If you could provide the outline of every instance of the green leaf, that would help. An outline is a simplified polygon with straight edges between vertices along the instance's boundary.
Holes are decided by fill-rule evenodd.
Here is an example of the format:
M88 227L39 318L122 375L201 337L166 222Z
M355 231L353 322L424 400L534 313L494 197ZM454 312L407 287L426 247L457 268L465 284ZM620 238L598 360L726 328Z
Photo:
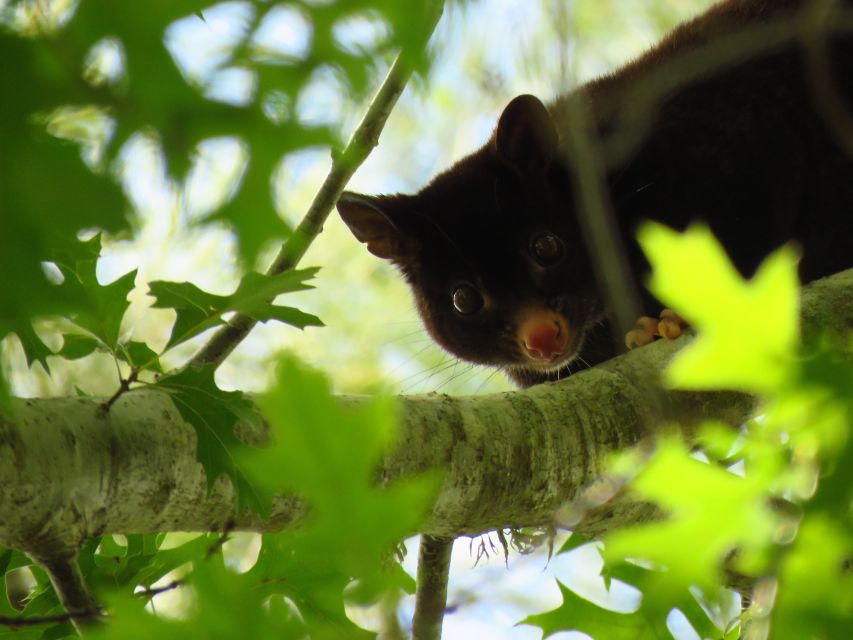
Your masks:
M250 485L244 470L235 459L236 451L249 448L235 436L234 428L237 423L251 418L254 413L253 406L240 391L227 392L218 388L214 379L215 366L206 365L198 369L188 368L160 379L154 386L168 393L181 415L195 430L197 438L197 458L204 468L209 491L220 475L226 474L233 483L237 499L237 511L247 507L258 513L264 514L268 511L272 495L262 495L257 488Z
M16 333L24 351L28 366L32 366L33 362L39 362L48 373L50 371L46 357L54 355L50 349L42 340L35 331L29 322L18 327Z
M539 627L542 631L543 639L564 630L576 630L587 634L598 640L670 640L669 635L660 635L649 624L641 613L622 613L602 608L578 596L558 580L557 583L564 601L558 608L546 613L528 616L520 624Z
M258 592L264 597L284 596L290 599L297 607L311 638L334 640L338 638L372 638L376 636L358 627L346 616L344 601L344 590L352 580L352 576L341 562L341 553L339 548L327 546L329 542L340 544L350 537L340 535L333 541L326 539L323 543L314 538L311 531L264 535L262 548L256 563L246 576L249 584L258 585Z
M721 246L706 227L695 225L682 234L655 223L646 223L640 230L638 238L653 267L649 288L655 295L685 318L698 332L696 339L676 355L665 373L665 378L671 385L687 389L734 389L755 392L767 392L779 389L794 374L793 360L799 337L799 295L796 252L790 247L782 247L764 261L751 281L744 281L733 267ZM697 287L696 274L701 274L702 285Z
M241 312L259 321L275 319L300 328L307 326L322 326L322 322L314 316L289 307L276 306L270 302L278 295L290 292L311 289L305 282L316 274L317 268L289 271L273 276L268 276L253 272L246 274L235 292L227 297L207 293L191 283L159 281L151 282L149 294L155 298L154 308L170 308L176 310L177 316L167 347L170 348L194 337L206 330L224 323L222 316L230 312Z
M130 271L107 285L101 285L98 281L96 273L97 264L101 251L101 240L99 234L88 240L81 241L58 252L53 261L62 273L64 280L57 288L59 294L76 301L77 310L70 318L78 326L92 334L114 352L118 345L121 322L129 305L128 296L133 289L137 270Z
M702 462L691 456L682 443L672 437L660 441L657 452L630 486L636 498L652 501L660 505L668 515L665 521L623 529L606 537L604 555L609 562L630 558L641 558L666 568L667 581L653 596L665 600L695 584L710 592L721 580L722 562L735 548L745 553L762 551L772 540L778 517L767 506L770 478L757 471L744 478L717 466Z
M10 412L11 408L10 398L11 396L9 387L2 370L0 366L0 416L6 415Z
M126 535L126 544L121 544L111 535L89 541L79 555L79 564L89 586L97 593L119 589L131 594L139 584L148 587L174 570L190 562L206 558L209 549L215 544L219 537L215 534L202 534L177 547L164 550L160 548L164 536L160 534L137 535Z
M557 552L558 556L560 554L567 553L573 550L591 542L591 540L582 534L572 531L568 539L563 544Z
M847 637L853 620L853 574L849 569L850 559L853 555L853 541L848 520L846 532L840 522L821 516L815 516L806 519L801 525L792 549L784 555L779 576L779 590L772 617L773 638L781 640L797 640L807 637L832 639Z
M282 606L282 602L269 602L244 575L238 574L224 566L221 562L199 561L186 580L194 589L193 606L188 608L180 620L156 617L144 609L147 600L129 594L113 593L106 598L112 616L109 624L96 627L87 632L87 637L108 639L119 638L129 640L147 640L154 637L163 640L183 640L187 638L204 638L214 640L229 640L235 638L305 638L303 624L290 607ZM362 637L339 634L338 638Z
M120 344L116 355L120 359L136 369L146 369L160 373L163 371L159 361L158 354L145 343L136 341L129 342Z
M258 402L270 426L271 445L261 450L248 450L240 455L254 486L263 487L265 492L290 490L310 502L311 516L305 536L317 553L340 553L339 561L348 575L358 576L368 592L385 588L396 580L390 573L377 571L382 559L404 537L415 532L427 509L436 486L436 479L430 476L399 482L387 487L376 487L377 467L396 433L396 412L392 399L381 397L343 407L332 395L327 380L289 356L280 362L277 385Z
M78 334L63 334L63 346L57 354L62 357L71 360L82 358L91 354L101 347L102 343L96 339L90 336Z
M11 331L22 337L29 360L38 359L44 363L42 345L35 351L27 347L30 321L33 317L54 314L69 314L78 307L75 299L59 295L42 268L42 262L49 259L54 248L73 241L79 229L96 227L111 230L124 228L126 203L118 186L105 175L96 174L82 163L78 148L47 134L43 119L35 118L36 113L46 113L63 104L85 104L91 99L78 75L82 59L69 58L67 50L60 55L47 41L21 38L4 29L0 33L0 86L14 88L14 99L0 100L0 195L0 274L0 337Z

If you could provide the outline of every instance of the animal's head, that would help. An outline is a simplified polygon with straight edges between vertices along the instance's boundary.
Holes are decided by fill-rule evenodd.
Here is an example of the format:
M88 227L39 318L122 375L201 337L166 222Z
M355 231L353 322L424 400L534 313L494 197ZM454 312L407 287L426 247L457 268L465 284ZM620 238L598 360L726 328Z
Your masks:
M553 371L567 365L578 354L586 330L603 318L603 310L572 209L573 198L569 177L558 153L558 135L547 109L535 96L519 96L507 106L490 141L483 148L452 166L415 195L367 196L345 192L336 205L343 220L371 253L396 265L412 288L419 312L431 336L447 351L465 360L514 370Z

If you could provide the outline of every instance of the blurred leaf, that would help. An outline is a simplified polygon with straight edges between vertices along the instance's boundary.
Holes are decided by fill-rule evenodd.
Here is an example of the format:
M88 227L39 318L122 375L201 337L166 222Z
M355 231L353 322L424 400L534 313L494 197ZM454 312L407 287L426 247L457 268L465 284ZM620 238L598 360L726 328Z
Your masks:
M847 637L853 624L853 577L849 565L853 552L853 537L850 530L842 531L836 522L824 517L813 517L805 520L801 526L793 547L784 557L779 577L779 589L772 620L773 638L780 640L799 640L807 638L833 639Z
M77 230L94 227L116 230L124 226L125 201L118 187L105 176L96 174L85 166L76 147L47 135L43 122L33 117L68 102L85 102L88 94L71 59L58 58L43 42L23 39L0 29L0 87L14 88L14 99L0 100L0 273L4 274L0 288L0 337L11 331L21 336L29 360L45 361L46 349L31 333L30 318L51 314L69 314L78 309L79 300L59 294L44 272L41 262L47 260L54 248L74 241Z
M6 568L6 572L18 567L29 567L36 581L35 589L26 602L23 611L12 610L12 617L39 617L60 614L64 612L54 592L50 581L45 572L22 553L15 551L12 556L11 561ZM35 640L43 640L47 638L65 638L74 637L75 633L72 626L69 622L65 622L19 628L0 626L0 638ZM3 587L5 590L5 578Z
M342 550L333 546L324 546L330 542L340 545L348 543L350 539L345 530L340 530L336 540L317 541L311 531L284 533L264 536L262 548L256 564L245 576L249 584L260 585L259 593L264 597L286 597L295 604L304 622L303 633L308 630L311 638L319 640L334 640L338 638L372 638L376 635L358 627L346 616L344 604L344 590L351 581L352 576L341 562Z
M10 391L7 382L3 373L2 368L0 368L0 416L7 415L10 411L11 407L10 402Z
M853 366L853 336L847 336L848 344L844 343L845 338L837 336L825 335L808 352L801 362L799 382L800 387L815 388L831 393L832 397L845 404L850 415L853 415Z
M230 312L241 312L259 321L275 319L300 328L307 326L322 326L321 321L314 316L289 307L276 306L269 301L283 293L312 289L304 282L316 274L317 268L284 272L270 277L253 272L246 274L235 292L229 296L221 296L208 293L187 282L182 283L159 281L150 283L150 295L155 298L154 308L172 308L178 313L167 347L175 346L213 327L224 323L223 314Z
M395 544L415 531L426 512L436 486L435 477L424 477L398 482L389 487L377 487L377 469L396 432L395 406L390 398L379 397L350 406L342 406L331 394L327 380L320 374L309 370L289 356L280 362L277 385L258 402L271 428L272 445L262 450L246 450L241 456L253 484L269 492L288 490L307 500L311 509L304 537L299 539L301 552L311 556L326 554L328 563L337 561L347 575L358 577L366 592L387 588L389 581L400 586L392 573L378 571L382 558L387 557Z
M262 486L252 487L245 474L245 470L238 465L235 459L236 451L247 446L235 437L234 428L238 421L250 419L254 412L253 406L244 396L242 392L226 392L218 388L214 379L215 366L206 365L198 369L187 368L158 380L154 386L168 393L183 418L195 428L197 439L197 458L204 468L209 491L220 475L225 474L231 479L236 494L238 511L247 507L257 513L263 514L268 511L272 495L264 495L259 490Z
M683 444L671 437L661 441L655 454L630 486L637 498L654 501L669 515L665 521L623 529L606 537L604 555L610 562L628 558L642 558L666 569L666 590L661 584L655 593L646 595L666 600L694 585L710 591L720 582L723 560L737 548L744 553L762 551L771 541L777 518L767 506L768 480L757 473L742 477L716 466L701 462L690 455Z
M79 559L81 570L91 588L97 593L105 592L117 588L124 589L126 593L132 593L138 585L149 587L172 571L192 561L204 559L210 549L220 537L216 534L202 534L177 547L161 550L163 534L150 534L144 535L134 534L125 536L126 544L121 544L112 536L106 536L89 541L80 554Z
M590 539L583 535L572 531L568 539L563 544L557 552L558 556L560 554L567 553L573 550L591 542Z
M109 625L101 625L87 632L87 637L105 639L147 640L154 638L165 640L184 640L188 638L204 638L212 640L231 640L235 638L304 638L303 625L290 607L268 601L249 584L244 576L226 568L221 562L199 561L186 581L194 593L193 604L180 620L159 618L144 609L146 600L126 594L112 594L107 600L112 617ZM350 638L343 635L338 638Z
M790 378L799 332L799 293L797 277L797 255L790 246L779 249L764 261L751 281L744 281L731 264L724 250L705 226L693 226L682 234L655 223L646 223L640 230L638 238L653 267L649 288L655 295L685 318L698 332L696 339L674 357L665 374L669 383L680 388L705 389L735 389L754 392L772 392ZM697 273L702 273L702 286L696 286Z

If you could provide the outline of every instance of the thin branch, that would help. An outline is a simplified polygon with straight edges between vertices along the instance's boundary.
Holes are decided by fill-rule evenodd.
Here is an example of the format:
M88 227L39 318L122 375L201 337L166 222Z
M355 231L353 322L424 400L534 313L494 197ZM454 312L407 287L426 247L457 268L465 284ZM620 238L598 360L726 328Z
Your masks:
M618 337L624 336L634 325L640 314L639 298L635 290L623 243L618 232L606 182L606 171L600 143L592 134L592 114L584 92L577 92L566 102L567 112L566 125L569 132L564 141L568 157L578 160L568 163L577 189L577 200L576 207L585 243L589 248L598 281L603 284L616 326L614 340L619 351L624 351L624 346Z
M152 598L163 593L173 590L184 585L185 581L182 579L176 579L160 587L148 587L135 592L134 595L145 598ZM214 541L207 550L205 554L205 560L208 560L220 550L226 542L230 540L230 533L234 530L235 524L233 520L229 520L224 527L221 536Z
M125 393L130 389L130 385L136 381L141 370L134 368L126 379L120 379L120 385L117 391L108 399L101 406L103 412L108 413L113 404Z
M99 618L103 613L97 609L89 609L91 610L70 611L60 614L46 616L16 617L12 617L0 616L0 625L15 628L44 625L73 621Z
M413 622L413 640L440 640L443 620L446 609L450 559L454 540L452 538L423 535L420 542L417 581L416 601Z
M152 586L135 592L134 595L144 598L152 598L163 593L176 589L184 584L184 580L174 580L167 584L160 587L153 588Z
M101 619L102 611L89 590L78 564L76 555L44 559L33 555L33 559L47 572L60 602L66 610L67 619L73 622L78 631L88 623L93 623Z
M422 37L409 48L402 50L395 60L360 124L341 153L334 157L332 166L304 217L285 243L267 273L272 276L295 267L319 233L348 181L378 143L380 134L392 110L413 72L413 62L426 45L443 11L443 0L431 0L427 27ZM191 360L188 366L197 367L207 364L219 365L248 334L257 322L253 318L240 314L232 319L227 326L221 328Z
M235 523L233 519L230 519L223 528L221 536L208 548L205 555L205 559L208 559L217 553L230 538L230 533L235 529Z

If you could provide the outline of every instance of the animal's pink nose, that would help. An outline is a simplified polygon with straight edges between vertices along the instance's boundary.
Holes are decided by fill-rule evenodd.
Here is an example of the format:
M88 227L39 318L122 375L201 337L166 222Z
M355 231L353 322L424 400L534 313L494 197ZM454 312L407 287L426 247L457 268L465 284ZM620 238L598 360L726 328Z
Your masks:
M522 337L524 345L531 357L540 360L550 360L556 356L561 354L565 344L565 340L561 334L559 325L555 322L543 322L531 326L524 332Z

